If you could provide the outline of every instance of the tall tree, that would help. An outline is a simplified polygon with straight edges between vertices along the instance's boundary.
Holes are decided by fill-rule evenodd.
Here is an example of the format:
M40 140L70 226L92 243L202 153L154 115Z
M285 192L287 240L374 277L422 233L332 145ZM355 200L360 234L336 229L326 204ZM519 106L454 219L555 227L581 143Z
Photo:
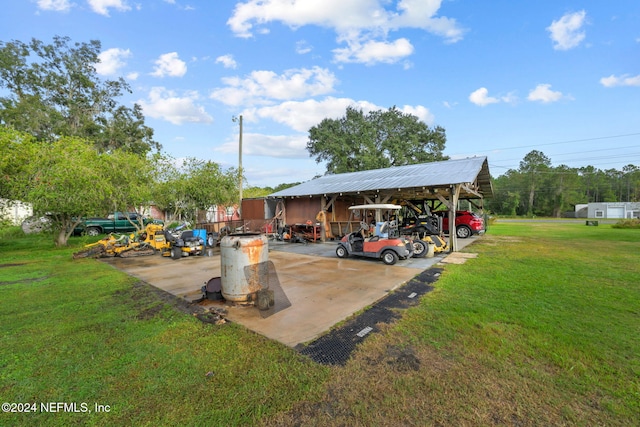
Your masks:
M46 215L51 219L55 245L64 246L74 229L85 216L104 215L115 210L125 210L148 203L150 192L148 188L153 179L151 163L138 154L117 150L111 153L99 153L92 144L80 138L64 137L47 144L35 141L30 134L18 132L0 124L0 166L3 178L1 187L5 196L31 204L35 215ZM5 191L5 183L10 183L10 190Z
M76 138L64 137L49 144L37 144L38 155L30 164L29 173L24 176L26 183L25 201L31 203L35 214L48 214L53 222L52 227L55 233L54 240L57 246L66 245L69 236L82 217L105 211L110 185L104 176L100 164L99 153L86 142Z
M526 155L520 163L519 171L527 177L528 181L528 188L529 192L528 196L527 215L532 216L534 213L534 205L536 190L541 180L541 173L547 171L551 164L551 160L543 153L534 149Z
M624 179L624 183L626 194L623 200L630 201L628 202L640 200L640 167L630 164L628 165L624 166L622 170Z
M63 136L79 137L94 141L98 150L106 151L120 148L144 155L152 149L159 150L160 146L153 138L153 130L145 125L141 109L137 104L133 109L118 104L117 99L126 92L131 92L129 85L123 79L102 81L97 75L95 64L100 62L99 55L102 44L97 40L70 45L70 38L56 36L50 46L34 38L29 44L18 41L0 42L0 87L7 89L9 95L0 97L0 123L10 125L16 129L30 133L42 141L51 142Z
M309 130L309 140L306 145L311 157L315 156L317 162L326 161L327 173L334 174L443 160L449 159L442 154L446 143L445 129L441 127L430 128L416 116L404 113L394 107L386 111L378 110L365 115L363 111L349 106L341 119L326 119Z

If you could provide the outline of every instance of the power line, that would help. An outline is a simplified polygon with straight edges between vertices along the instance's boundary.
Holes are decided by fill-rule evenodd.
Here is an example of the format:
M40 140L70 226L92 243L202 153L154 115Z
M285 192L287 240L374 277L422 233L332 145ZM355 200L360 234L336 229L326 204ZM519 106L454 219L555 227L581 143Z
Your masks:
M572 143L594 141L600 140L620 138L634 136L640 136L640 132L627 134L605 136L589 138L571 140L554 142L548 143L542 143L529 145L510 147L499 148L495 148L487 149L487 151L494 151L498 150L502 151L526 148L532 148L544 146L558 145ZM461 154L453 154L453 156L463 155Z
M490 167L493 169L503 169L508 170L510 169L517 170L518 166L504 166L490 163ZM592 166L599 169L602 167L600 166L615 164L620 164L619 160L614 162L598 163L598 166L594 165L586 165L588 166ZM631 164L640 167L640 157L634 161L630 159L626 164ZM584 165L579 167L573 167L578 170L580 167L585 167ZM617 156L620 157L629 157L625 155L626 156ZM557 173L562 173L561 171Z

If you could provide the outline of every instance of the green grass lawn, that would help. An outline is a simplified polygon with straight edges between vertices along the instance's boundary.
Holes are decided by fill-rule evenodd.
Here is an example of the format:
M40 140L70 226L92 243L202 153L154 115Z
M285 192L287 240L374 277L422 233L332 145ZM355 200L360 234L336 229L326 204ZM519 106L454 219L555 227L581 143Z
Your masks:
M1 402L38 403L38 413L0 413L0 425L237 425L252 424L262 418L290 408L298 400L318 398L329 373L327 368L315 364L292 350L233 324L218 326L207 324L166 304L144 285L103 263L89 259L72 261L73 248L54 249L50 239L29 238L3 239L0 245L0 385ZM76 403L80 412L82 402L95 411L95 404L109 405L109 413L42 413L39 402Z
M54 248L50 239L4 234L0 241L0 401L21 403L62 402L86 404L91 413L33 413L0 413L0 425L472 425L636 425L640 412L640 230L548 222L496 223L487 234L465 250L479 255L462 265L447 265L434 290L423 297L420 305L403 311L402 319L366 339L345 367L321 367L284 346L232 324L207 325L164 302L145 285L98 261L71 259L71 254L84 242L77 237L67 249ZM94 404L109 405L109 413L96 413Z

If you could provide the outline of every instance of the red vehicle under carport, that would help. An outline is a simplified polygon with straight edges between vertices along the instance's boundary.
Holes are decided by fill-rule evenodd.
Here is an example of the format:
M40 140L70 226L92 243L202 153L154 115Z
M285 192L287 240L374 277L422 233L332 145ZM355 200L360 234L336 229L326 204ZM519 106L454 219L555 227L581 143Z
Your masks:
M467 238L473 235L481 234L485 232L484 219L475 213L468 211L456 211L456 236L459 238ZM433 213L443 218L442 224L443 232L449 233L449 218L448 211L438 211Z

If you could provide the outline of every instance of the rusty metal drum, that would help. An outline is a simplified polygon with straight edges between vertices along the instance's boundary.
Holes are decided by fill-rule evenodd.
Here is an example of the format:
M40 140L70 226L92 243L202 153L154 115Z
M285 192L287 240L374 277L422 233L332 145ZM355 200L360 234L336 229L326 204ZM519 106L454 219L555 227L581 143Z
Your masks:
M268 240L266 236L258 233L244 233L224 236L220 244L221 262L221 294L226 301L238 302L254 301L259 290L268 288Z

